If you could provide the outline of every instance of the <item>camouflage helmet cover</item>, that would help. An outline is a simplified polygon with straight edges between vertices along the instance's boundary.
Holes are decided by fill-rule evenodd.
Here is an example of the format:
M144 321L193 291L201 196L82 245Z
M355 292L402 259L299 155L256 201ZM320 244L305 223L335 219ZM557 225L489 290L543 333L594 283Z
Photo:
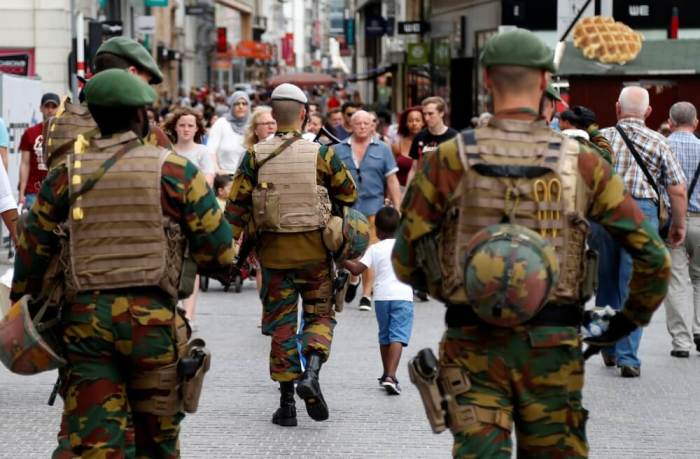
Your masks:
M0 323L0 361L11 371L18 374L28 375L56 369L66 364L65 359L58 354L51 345L53 340L50 332L40 332L41 326L35 325L30 309L31 296L25 295L18 301L14 303Z
M558 279L559 267L554 247L535 232L522 226L509 224L499 224L490 226L476 233L468 243L465 262L465 287L469 303L477 315L487 323L498 326L511 327L527 321L536 315L545 304L551 291Z
M363 255L369 245L370 235L370 226L366 217L360 212L354 209L346 207L344 211L342 231L343 235L343 245L336 254L335 258L337 262L354 259Z

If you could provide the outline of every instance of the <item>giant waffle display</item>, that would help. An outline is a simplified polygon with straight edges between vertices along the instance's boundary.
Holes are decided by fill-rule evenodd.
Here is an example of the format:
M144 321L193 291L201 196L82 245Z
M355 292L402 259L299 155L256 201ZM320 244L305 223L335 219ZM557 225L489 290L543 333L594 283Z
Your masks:
M615 21L612 17L595 16L582 18L573 29L574 46L582 50L584 56L589 59L595 59L603 63L612 64L610 63L623 64L635 59L641 50L643 37L640 33L636 32L624 23Z

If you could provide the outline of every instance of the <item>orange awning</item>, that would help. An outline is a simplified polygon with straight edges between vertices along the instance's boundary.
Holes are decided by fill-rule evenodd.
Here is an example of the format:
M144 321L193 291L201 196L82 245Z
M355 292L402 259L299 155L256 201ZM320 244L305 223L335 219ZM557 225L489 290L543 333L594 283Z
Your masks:
M234 52L235 57L249 58L267 61L272 60L272 53L270 45L266 43L262 43L251 40L241 40L236 46Z

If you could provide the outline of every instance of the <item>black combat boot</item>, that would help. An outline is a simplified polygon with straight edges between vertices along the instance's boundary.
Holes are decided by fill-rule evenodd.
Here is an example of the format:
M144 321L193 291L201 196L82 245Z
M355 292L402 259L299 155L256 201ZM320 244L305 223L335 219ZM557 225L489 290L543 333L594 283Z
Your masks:
M280 390L281 394L280 401L280 406L273 415L272 422L275 424L282 426L297 426L296 409L294 395L294 384L293 380L288 382L280 382Z
M307 367L301 379L297 384L296 392L298 396L304 400L308 415L316 421L322 421L329 418L328 408L321 392L319 381L319 374L322 363L322 357L318 354L313 352L308 355Z

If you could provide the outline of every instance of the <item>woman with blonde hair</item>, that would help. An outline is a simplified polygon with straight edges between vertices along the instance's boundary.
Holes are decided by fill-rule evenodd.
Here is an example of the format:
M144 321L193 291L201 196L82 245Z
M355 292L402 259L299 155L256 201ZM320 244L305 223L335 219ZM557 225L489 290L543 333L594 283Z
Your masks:
M246 128L244 135L244 145L247 150L251 150L254 145L266 139L275 133L277 128L277 124L275 120L272 116L272 111L271 107L265 106L258 106L253 112L250 118L250 121Z

